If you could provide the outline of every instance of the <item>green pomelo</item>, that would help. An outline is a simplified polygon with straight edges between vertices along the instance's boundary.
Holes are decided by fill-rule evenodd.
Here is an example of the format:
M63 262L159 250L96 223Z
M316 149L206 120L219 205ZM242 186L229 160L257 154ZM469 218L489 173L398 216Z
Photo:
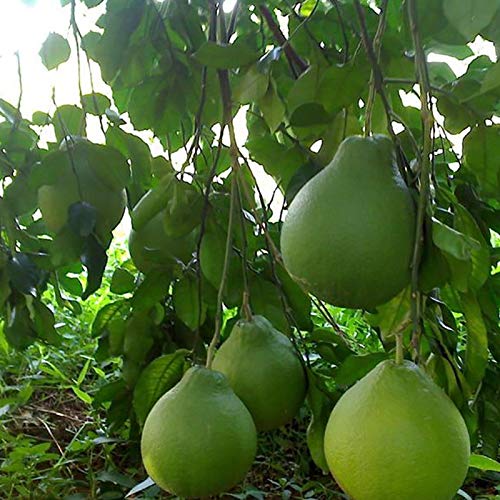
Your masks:
M334 477L345 492L355 500L451 500L465 478L468 468L470 449L469 435L462 416L449 398L418 366L406 360L401 366L390 360L381 363L342 396L332 412L325 433L325 453L328 465Z
M258 430L269 430L277 428L287 423L294 418L304 401L306 390L306 379L304 370L291 342L285 335L275 329L268 320L260 316L254 316L251 321L240 320L233 329L229 337L220 348L214 359L214 368L225 375L237 396L243 401L251 413Z
M78 183L75 173L69 168L57 179L56 183L42 186L38 189L38 202L46 228L55 233L59 232L68 221L68 210L71 205L80 201L88 202L97 210L96 233L104 239L107 239L109 233L116 227L123 217L126 204L126 198L125 191L113 191L108 187L94 174L89 166L78 162L75 166L78 177Z
M129 238L129 251L132 259L137 268L145 273L156 267L170 267L178 260L186 263L191 259L192 253L196 247L196 236L194 232L182 237L176 238L167 235L164 229L164 220L165 214L162 210L150 220L141 230L137 231L132 229Z
M231 488L244 478L252 464L256 453L256 430L251 416L243 403L235 395L226 379L221 373L197 366L188 370L177 385L160 398L147 417L142 434L141 449L144 466L151 477L161 488L181 497L202 497L219 494Z
M368 138L357 136L350 137L343 141L331 163L304 186L291 203L281 234L281 248L286 268L295 280L303 285L305 289L332 304L343 307L370 309L389 300L408 284L410 277L410 265L413 248L415 224L414 205L409 191L398 171L394 158L392 142L388 137L378 135Z

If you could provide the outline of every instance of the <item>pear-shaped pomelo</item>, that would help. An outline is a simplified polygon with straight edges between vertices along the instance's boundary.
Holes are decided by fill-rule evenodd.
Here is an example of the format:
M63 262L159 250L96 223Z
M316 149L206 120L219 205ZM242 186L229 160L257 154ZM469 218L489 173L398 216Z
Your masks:
M240 320L234 327L229 337L223 344L215 356L213 365L216 370L224 373L237 396L243 401L251 413L258 430L269 430L282 426L294 418L304 401L306 389L306 379L303 367L290 340L283 334L275 329L268 320L261 316L254 316L250 321Z
M410 265L413 248L415 224L414 206L410 193L401 176L395 163L392 142L388 137L378 135L371 137L352 136L343 141L331 163L305 185L291 202L281 235L281 249L285 265L290 274L310 292L334 305L345 307L370 309L389 300L408 284L410 277Z
M187 235L180 237L173 237L166 234L164 227L165 212L161 211L148 221L144 227L137 231L132 229L129 236L129 251L132 259L137 268L145 273L156 267L170 267L178 260L187 263L191 259L192 253L195 249L196 245L196 235L194 231Z
M408 361L398 364L391 360L381 363L342 396L332 412L326 428L324 444L327 463L334 477L345 492L354 500L451 500L465 478L469 463L470 445L468 432L462 416L449 398L419 367Z
M197 366L189 369L178 384L159 399L147 417L142 434L141 449L143 462L147 472L160 487L176 495L183 497L202 497L219 494L231 488L243 479L251 466L256 454L256 430L251 416L244 404L238 399L221 373Z

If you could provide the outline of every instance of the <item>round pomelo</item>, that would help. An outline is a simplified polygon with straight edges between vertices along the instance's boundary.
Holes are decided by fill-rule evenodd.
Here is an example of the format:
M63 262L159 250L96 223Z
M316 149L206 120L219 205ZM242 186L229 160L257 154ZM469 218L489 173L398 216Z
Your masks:
M101 237L106 239L108 235L118 224L122 219L126 203L125 191L113 191L101 182L94 174L91 169L83 166L78 168L77 172L81 191L81 198L78 186L77 179L73 171L68 168L57 180L54 184L43 185L38 190L38 202L46 228L55 233L59 232L68 221L68 210L71 205L80 201L88 202L97 210L96 231Z
M391 360L381 363L342 396L333 410L326 428L324 443L327 462L331 472L343 490L354 500L451 500L463 482L467 473L470 453L469 435L463 418L448 396L416 365L408 361L400 365Z
M256 430L251 416L244 404L238 399L221 373L198 366L188 370L178 384L159 399L147 417L142 434L141 449L144 466L151 477L159 486L169 492L182 497L196 498L219 494L230 489L244 478L252 464L256 453Z
M275 329L268 320L261 316L254 316L251 321L240 320L236 323L229 337L220 348L214 358L213 367L225 375L237 396L244 402L252 415L258 430L264 431L277 428L287 423L294 418L304 401L306 390L306 379L303 367L290 340L283 334Z
M129 251L132 259L137 268L145 273L156 267L170 267L178 260L187 263L191 258L192 254L196 247L196 232L194 231L184 236L178 238L167 235L164 228L165 211L161 211L156 215L142 228L138 232L132 229L129 238Z
M307 290L333 305L344 307L370 309L391 299L409 283L415 228L414 206L410 193L399 172L395 162L392 142L388 137L378 135L371 137L352 136L343 141L331 163L305 185L294 198L289 208L281 233L281 249L285 266L292 277Z

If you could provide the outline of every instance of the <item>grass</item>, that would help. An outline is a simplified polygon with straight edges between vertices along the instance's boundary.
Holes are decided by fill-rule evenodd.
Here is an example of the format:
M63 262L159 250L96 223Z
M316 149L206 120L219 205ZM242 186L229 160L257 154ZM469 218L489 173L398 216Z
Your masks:
M86 499L118 500L148 476L141 465L137 444L129 442L126 428L115 432L106 425L104 408L93 407L93 396L101 386L119 377L121 361L117 358L98 363L93 356L98 342L91 334L90 327L96 310L110 300L108 274L100 292L82 304L82 314L75 316L61 309L56 310L57 327L62 339L62 346L54 347L37 344L22 352L13 351L0 341L0 489L2 498L75 500ZM260 435L257 459L245 482L223 497L242 499L338 499L345 498L329 475L325 475L311 462L305 438L309 417L308 410L304 408L293 423L277 431ZM381 348L379 339L368 326L360 313L331 308L331 312L347 334L367 352L375 352ZM473 499L500 499L500 474L481 479L472 477L465 489ZM153 486L138 492L133 498L173 498ZM123 261L124 249L118 245L113 251L111 261ZM322 321L318 315L315 321L320 325Z

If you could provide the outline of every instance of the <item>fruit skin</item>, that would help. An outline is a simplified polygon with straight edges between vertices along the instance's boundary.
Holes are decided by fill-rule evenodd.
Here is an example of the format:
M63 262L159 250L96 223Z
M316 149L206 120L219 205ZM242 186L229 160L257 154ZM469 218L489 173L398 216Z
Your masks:
M304 401L306 390L306 379L303 367L289 339L273 327L267 319L261 316L253 316L251 321L240 320L234 327L229 337L219 349L214 359L213 368L225 374L237 396L243 401L251 413L258 430L263 431L274 429L287 423L294 418Z
M470 442L468 432L462 416L449 398L419 367L408 361L398 365L390 359L381 363L342 396L332 412L325 433L325 453L330 470L343 490L355 500L451 500L465 478L468 467L470 452Z
M68 210L71 205L80 201L89 202L97 211L96 232L102 239L108 239L108 234L116 227L123 217L126 204L126 195L124 190L114 191L105 185L92 171L91 167L80 163L75 164L81 190L81 199L78 187L77 177L74 172L68 167L55 183L41 186L38 190L38 202L46 227L54 233L58 233L68 221Z
M411 195L395 164L392 143L388 137L380 135L369 137L352 136L343 141L331 163L304 186L291 203L281 234L281 249L285 265L292 277L309 291L332 304L343 307L371 309L391 299L409 283L415 228L415 211Z
M198 366L189 369L178 384L159 399L147 417L142 434L141 449L144 466L151 477L162 488L180 497L202 497L218 494L228 490L244 478L252 464L256 453L256 432L252 417L244 405L235 395L226 379L221 373Z
M155 267L167 267L174 265L176 258L186 263L189 261L196 246L196 232L193 232L186 236L178 238L174 238L166 234L164 228L164 221L165 213L162 211L156 215L138 231L132 229L129 236L129 251L132 259L137 268L143 272L146 273Z

